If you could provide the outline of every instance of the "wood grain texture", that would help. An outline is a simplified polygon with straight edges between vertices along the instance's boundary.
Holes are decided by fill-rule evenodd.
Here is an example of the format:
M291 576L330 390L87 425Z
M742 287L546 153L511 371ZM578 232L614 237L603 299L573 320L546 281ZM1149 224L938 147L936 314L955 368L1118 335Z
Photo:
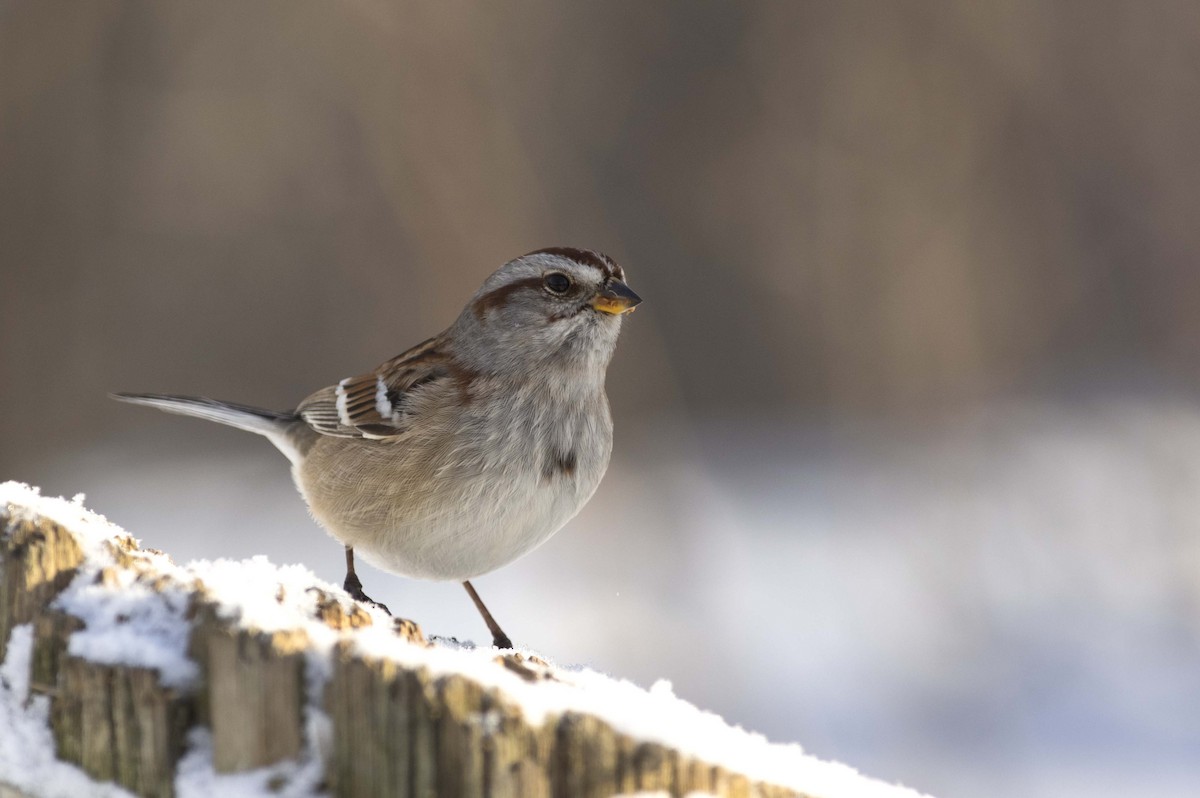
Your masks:
M404 670L391 661L357 657L347 643L336 650L333 674L326 692L326 706L332 719L334 742L329 761L330 793L348 798L460 796L464 798L606 798L627 793L662 791L676 797L699 791L732 798L780 798L799 795L791 790L760 783L684 755L665 745L633 740L592 715L569 712L537 725L528 723L519 708L499 693L458 675L434 676L422 669Z
M175 765L183 751L186 732L192 720L192 703L187 697L161 685L157 672L152 669L101 665L69 655L61 659L56 690L51 706L51 722L59 758L78 765L96 780L117 782L136 794L150 798L171 798L174 794Z
M83 559L83 553L71 532L47 519L32 520L9 513L6 508L0 508L0 661L4 659L11 630L18 625L32 622L43 609L70 583Z
M189 653L200 665L203 685L198 699L202 707L201 715L212 731L214 768L219 772L237 772L255 769L300 756L304 744L305 660L308 638L302 630L268 633L239 628L232 622L220 620L214 611L200 610L193 631Z
M39 614L34 620L34 638L30 677L30 690L35 693L53 696L57 694L57 685L61 662L66 653L68 640L72 633L85 627L80 619L62 612L48 609Z

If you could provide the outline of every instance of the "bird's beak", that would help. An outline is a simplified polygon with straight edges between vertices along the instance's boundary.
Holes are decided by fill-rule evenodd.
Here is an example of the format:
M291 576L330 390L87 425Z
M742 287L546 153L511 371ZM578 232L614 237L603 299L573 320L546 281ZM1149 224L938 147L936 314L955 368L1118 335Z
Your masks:
M612 280L592 301L592 306L597 310L608 314L619 315L631 311L643 300L623 282L618 280Z

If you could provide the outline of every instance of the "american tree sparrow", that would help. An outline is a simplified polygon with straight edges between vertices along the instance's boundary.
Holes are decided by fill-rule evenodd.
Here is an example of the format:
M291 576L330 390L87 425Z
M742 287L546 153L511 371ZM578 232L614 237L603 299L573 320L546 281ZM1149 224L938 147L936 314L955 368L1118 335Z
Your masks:
M354 552L383 570L415 578L461 581L485 620L498 648L513 647L468 580L503 566L541 545L580 510L597 488L610 459L613 428L603 380L621 328L621 318L642 300L625 284L623 270L611 258L593 251L561 247L539 250L510 261L490 275L451 327L374 369L315 392L292 411L278 412L203 398L152 394L118 394L113 398L221 423L266 436L291 461L294 480L315 519L345 546L347 573L343 587L356 599L370 602L354 569Z

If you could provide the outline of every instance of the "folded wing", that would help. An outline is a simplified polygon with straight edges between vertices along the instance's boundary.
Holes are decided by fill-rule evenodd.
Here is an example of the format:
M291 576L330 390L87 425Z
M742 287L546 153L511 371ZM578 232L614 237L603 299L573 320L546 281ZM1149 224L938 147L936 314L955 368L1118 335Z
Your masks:
M365 374L344 379L335 385L317 391L302 402L296 412L306 424L318 433L327 436L384 440L395 439L408 429L414 417L411 399L415 390L439 380L452 378L453 370L449 358L439 350L437 339L429 339Z

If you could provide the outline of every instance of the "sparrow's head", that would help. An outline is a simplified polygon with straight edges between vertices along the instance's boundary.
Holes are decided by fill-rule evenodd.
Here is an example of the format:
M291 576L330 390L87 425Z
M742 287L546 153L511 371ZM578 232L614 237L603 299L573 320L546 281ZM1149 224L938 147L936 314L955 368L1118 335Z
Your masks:
M508 262L488 278L451 329L462 345L472 341L471 366L493 370L488 366L510 368L550 362L578 368L598 368L601 378L613 351L623 315L632 311L642 300L625 284L623 269L607 256L590 250L558 247L535 251Z

